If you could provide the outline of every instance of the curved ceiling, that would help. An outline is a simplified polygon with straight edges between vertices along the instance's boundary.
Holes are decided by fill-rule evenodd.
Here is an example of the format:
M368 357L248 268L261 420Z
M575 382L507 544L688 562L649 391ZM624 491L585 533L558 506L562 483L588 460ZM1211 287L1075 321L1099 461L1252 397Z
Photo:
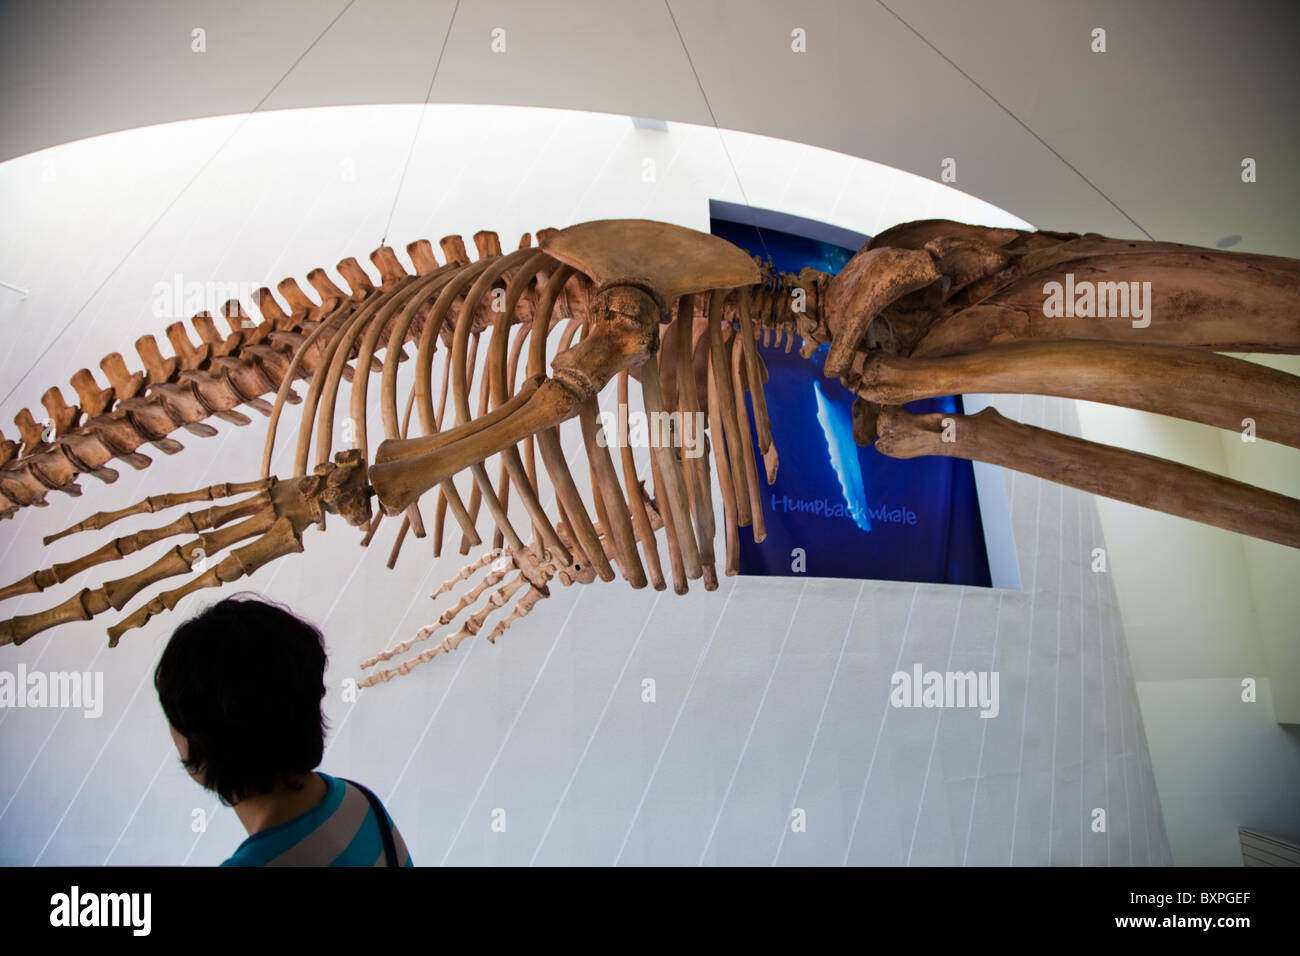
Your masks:
M695 3L498 0L457 4L452 0L281 0L272 6L252 0L47 3L21 0L0 7L1 160L100 133L189 118L320 105L423 102L530 105L610 112L719 126L817 145L936 179L944 159L956 160L957 187L1042 227L1213 245L1235 235L1240 250L1300 256L1300 184L1289 172L1300 147L1296 5L1280 0L1232 4L1164 0L1139 4L1014 0L958 5L919 0L799 3L729 0ZM1242 183L1240 165L1247 156L1257 161L1257 182ZM1106 30L1106 52L1092 53L1092 33ZM191 52L193 30L203 29L206 52ZM793 51L795 30L801 30L806 52Z

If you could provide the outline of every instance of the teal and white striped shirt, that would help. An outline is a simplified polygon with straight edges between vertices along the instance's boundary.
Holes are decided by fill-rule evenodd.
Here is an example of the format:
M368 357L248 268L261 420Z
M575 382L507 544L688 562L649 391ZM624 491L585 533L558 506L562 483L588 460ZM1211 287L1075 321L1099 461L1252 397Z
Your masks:
M318 772L327 785L326 797L316 807L287 822L250 835L221 866L386 866L382 835L369 802L360 790L340 779ZM385 808L385 825L391 829L399 865L406 867L414 866L407 847Z

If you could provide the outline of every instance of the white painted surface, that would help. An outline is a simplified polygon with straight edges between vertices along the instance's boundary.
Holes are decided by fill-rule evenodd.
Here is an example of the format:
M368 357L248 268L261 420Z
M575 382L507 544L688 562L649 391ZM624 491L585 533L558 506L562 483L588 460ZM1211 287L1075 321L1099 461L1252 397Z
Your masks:
M1285 835L1300 834L1300 740L1295 689L1300 670L1299 552L1108 499L1097 499L1110 567L1124 623L1175 862L1181 865L1242 865L1237 827L1245 826ZM1078 403L1084 438L1164 457L1294 496L1300 495L1296 450L1263 442L1243 443L1238 434L1168 418L1094 403ZM1300 370L1294 357L1251 357L1293 371ZM1242 701L1244 680L1254 680L1258 689L1254 703Z

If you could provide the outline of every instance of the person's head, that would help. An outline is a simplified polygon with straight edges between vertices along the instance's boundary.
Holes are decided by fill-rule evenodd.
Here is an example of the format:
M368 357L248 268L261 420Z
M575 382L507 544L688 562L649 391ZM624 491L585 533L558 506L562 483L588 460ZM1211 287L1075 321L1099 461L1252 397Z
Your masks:
M182 760L193 777L227 804L274 791L281 782L294 787L296 778L310 772L322 761L326 724L321 705L325 693L324 674L327 660L321 632L282 607L243 593L216 603L178 626L155 667L155 686Z

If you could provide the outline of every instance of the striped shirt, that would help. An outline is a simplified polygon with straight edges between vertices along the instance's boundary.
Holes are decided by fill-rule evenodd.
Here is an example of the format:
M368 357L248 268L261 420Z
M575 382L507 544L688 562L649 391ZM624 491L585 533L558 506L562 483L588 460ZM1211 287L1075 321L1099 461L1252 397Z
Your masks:
M293 819L250 835L221 866L386 866L382 835L369 802L360 790L340 779L318 772L326 784L326 796L317 806ZM391 829L399 864L406 867L414 866L401 835L384 808L385 825Z

